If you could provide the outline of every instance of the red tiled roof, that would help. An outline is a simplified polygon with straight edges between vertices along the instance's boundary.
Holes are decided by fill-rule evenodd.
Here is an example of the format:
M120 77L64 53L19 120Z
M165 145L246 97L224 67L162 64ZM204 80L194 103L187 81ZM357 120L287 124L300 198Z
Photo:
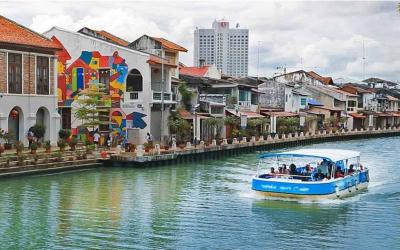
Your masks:
M163 38L151 37L155 40L161 43L165 48L177 51L186 52L187 52L187 49L181 46L166 39Z
M187 75L194 76L204 77L208 71L209 67L210 66L204 66L200 67L181 67L179 73L183 75Z
M54 36L52 36L51 39L54 43L59 45L60 49L61 47L62 49L56 53L60 62L65 63L72 58L68 52L64 47L60 41Z
M40 34L33 31L28 28L21 25L0 15L0 43L15 44L29 47L50 49L53 50L58 50L62 48L49 39L45 37Z
M150 55L150 57L147 61L147 63L155 65L156 64L164 64L164 66L168 66L176 68L178 66L174 64L165 59L162 61L163 60L159 57L152 55Z
M98 34L104 37L105 37L113 42L123 46L128 46L130 43L127 41L112 34L107 32L108 31L100 30L102 31L95 30Z
M332 85L333 83L333 81L331 77L325 77L321 76L313 71L306 72L309 74L309 75L315 79L319 80L321 82L326 85Z

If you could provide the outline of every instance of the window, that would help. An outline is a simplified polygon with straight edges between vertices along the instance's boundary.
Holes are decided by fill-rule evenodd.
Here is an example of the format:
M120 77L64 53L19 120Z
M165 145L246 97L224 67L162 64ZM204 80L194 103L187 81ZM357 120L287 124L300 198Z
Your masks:
M134 70L131 70L127 78L126 83L126 90L129 92L134 92L143 91L143 79L141 73L136 69L132 69Z
M109 94L110 86L110 70L108 69L99 69L99 83L104 84L104 88L105 88L104 92L107 94Z
M22 94L22 55L20 54L9 53L8 56L8 91L9 93Z
M37 57L36 70L36 94L47 95L49 95L49 58L47 57L43 57L39 56Z

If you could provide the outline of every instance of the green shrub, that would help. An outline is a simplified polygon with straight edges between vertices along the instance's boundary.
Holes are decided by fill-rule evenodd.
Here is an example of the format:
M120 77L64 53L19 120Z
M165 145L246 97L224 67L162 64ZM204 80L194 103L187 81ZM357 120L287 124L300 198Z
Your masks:
M71 132L70 130L62 129L61 129L58 134L59 134L59 138L65 140L71 136Z

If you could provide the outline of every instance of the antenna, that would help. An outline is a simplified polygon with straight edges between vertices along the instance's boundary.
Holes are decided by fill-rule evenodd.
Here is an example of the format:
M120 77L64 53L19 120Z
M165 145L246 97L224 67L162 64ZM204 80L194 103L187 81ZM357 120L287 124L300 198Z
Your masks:
M260 45L261 41L256 42L258 43L257 52L257 81L259 78L259 59Z
M363 79L366 79L365 75L366 71L366 57L365 48L365 44L364 39L362 43L363 49L362 47L363 51L363 58L362 56L363 64Z

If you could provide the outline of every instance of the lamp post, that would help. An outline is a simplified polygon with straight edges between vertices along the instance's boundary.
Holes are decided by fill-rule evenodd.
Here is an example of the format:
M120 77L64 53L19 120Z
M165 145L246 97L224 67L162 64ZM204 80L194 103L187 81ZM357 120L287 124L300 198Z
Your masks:
M197 109L200 105L201 104L196 104L193 109L194 117L195 115L194 128L194 145L196 149L197 143Z

